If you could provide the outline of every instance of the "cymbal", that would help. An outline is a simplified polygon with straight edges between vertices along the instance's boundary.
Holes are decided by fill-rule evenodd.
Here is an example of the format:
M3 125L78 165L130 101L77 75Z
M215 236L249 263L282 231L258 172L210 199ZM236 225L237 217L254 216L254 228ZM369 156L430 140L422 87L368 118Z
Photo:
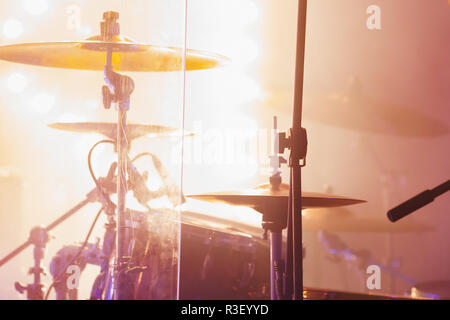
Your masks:
M354 213L343 207L331 207L327 208L315 208L302 210L302 230L316 232L321 231L351 233L370 233L374 234L387 233L397 234L429 232L435 230L431 226L404 220L393 224L385 219L381 219L367 218L367 213L359 214ZM247 207L236 207L216 202L207 202L196 199L190 199L183 205L182 216L186 223L192 223L199 226L205 224L204 227L225 232L229 232L233 231L250 234L256 238L262 234L262 215ZM281 206L280 210L286 209Z
M375 99L359 94L352 94L337 93L333 94L311 98L311 108L305 108L305 118L329 125L359 131L385 134L408 137L433 137L447 134L449 129L446 123L440 120L432 118L423 112L415 108L409 107L403 105Z
M344 208L319 208L315 209L302 210L302 228L309 231L320 231L322 230L331 232L360 233L416 233L429 232L434 230L434 228L428 225L405 220L394 224L386 219L381 219L367 218L365 213L363 217Z
M64 123L60 123L53 123L48 125L48 127L55 129L74 132L85 133L99 133L113 140L117 138L117 123L97 122L84 122ZM129 123L126 128L127 133L126 135L128 140L130 141L143 136L156 137L170 137L179 135L179 129L170 127L157 125L135 124ZM194 134L185 131L185 135L189 136Z
M406 137L434 137L449 134L449 128L444 119L437 119L425 114L422 110L410 106L374 98L364 93L358 80L354 79L350 84L348 89L332 93L325 94L306 91L304 95L303 108L304 119L341 128L362 132L385 134ZM286 112L291 112L293 90L285 90L280 89L268 91L264 104L270 108L282 108Z
M109 42L101 41L101 36L95 36L82 41L39 42L35 43L26 43L0 46L0 59L12 62L40 66L70 69L87 70L104 70L106 58L106 52L109 47L112 51L112 63L114 71L159 72L178 71L182 69L182 63L183 49L171 47L163 47L138 43L125 36L116 36ZM228 61L226 57L208 52L186 49L186 71L214 68Z
M246 190L229 191L204 194L188 195L188 197L205 201L213 201L223 202L234 205L249 206L260 212L266 206L279 209L282 212L286 212L288 207L289 185L285 184L281 184L278 190L273 190L270 184L263 184L254 189ZM313 208L336 207L350 205L365 202L364 200L353 199L340 196L321 194L322 193L304 192L302 194L302 208Z

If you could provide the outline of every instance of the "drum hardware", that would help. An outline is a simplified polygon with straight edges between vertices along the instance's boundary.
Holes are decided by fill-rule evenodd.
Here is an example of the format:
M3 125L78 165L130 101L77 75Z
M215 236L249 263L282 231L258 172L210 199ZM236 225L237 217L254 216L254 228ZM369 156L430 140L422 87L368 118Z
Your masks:
M73 215L89 203L100 202L105 212L111 212L111 203L109 199L109 192L112 188L114 171L115 166L113 164L110 169L107 177L98 179L98 186L92 190L87 194L85 199L76 205L46 227L36 227L31 230L29 239L10 253L0 260L0 267L12 259L29 246L33 244L35 245L34 254L35 266L31 269L35 279L35 283L26 287L16 283L16 289L22 293L26 290L28 299L35 299L39 300L44 298L43 286L40 282L40 276L43 272L39 262L42 260L45 247L48 240L48 233L57 226Z
M125 241L125 195L127 191L127 184L126 177L128 168L127 163L128 144L127 135L127 112L130 107L130 97L134 89L134 82L130 77L121 75L115 71L164 71L197 70L217 67L228 59L221 56L193 50L184 50L173 48L166 48L136 43L126 37L120 35L119 16L118 12L104 12L103 20L100 24L101 35L92 37L85 41L71 42L31 43L4 46L0 47L0 59L14 62L51 67L87 70L103 70L106 86L102 86L103 103L105 108L109 109L112 103L117 103L118 109L116 140L118 158L117 191L117 224L115 277L114 298L121 299L122 292L121 288L122 282L121 278L125 273L127 267ZM186 58L183 65L182 53L184 53Z
M287 211L277 212L277 208L266 204L260 212L263 214L262 221L262 226L265 232L264 237L269 231L270 265L270 286L271 300L276 300L283 299L284 295L285 260L283 260L282 239L282 230L286 228L287 224ZM278 191L282 182L281 173L279 170L281 164L286 162L283 157L279 153L279 139L277 129L277 117L274 115L274 155L270 157L273 170L273 173L269 179L272 191Z
M19 282L15 282L15 286L16 290L22 294L26 291L27 299L30 300L42 300L44 295L43 289L43 285L41 282L41 275L45 275L44 269L41 264L42 260L44 257L45 248L49 238L48 229L41 227L34 227L30 232L29 238L27 242L34 245L33 255L34 259L34 266L29 270L29 274L33 274L34 282L26 286L21 285ZM6 263L3 258L1 264Z
M414 287L417 281L397 271L398 266L394 263L387 265L381 263L372 256L369 250L355 250L348 247L337 235L324 231L320 231L318 234L319 239L325 249L330 255L332 257L338 261L344 261L355 264L362 274L365 274L368 265L376 265L380 267L380 269L405 282Z
M271 299L276 300L285 298L284 291L285 261L283 260L282 231L287 225L287 218L289 194L289 186L282 184L281 174L279 170L280 164L284 162L281 155L289 141L284 134L281 135L277 133L277 118L274 116L274 131L275 135L274 144L274 155L270 156L272 166L273 170L269 180L270 184L261 185L255 189L251 190L224 192L218 192L209 194L189 195L188 197L201 200L212 201L216 200L225 202L230 204L251 206L262 214L262 226L264 230L264 236L267 240L267 233L269 234L270 268L270 275ZM302 193L303 207L329 207L346 205L360 203L365 201L341 197ZM303 255L303 244L301 249Z
M54 256L50 263L50 273L52 274L55 284L56 300L77 300L78 296L78 288L68 288L67 283L68 274L66 272L68 264L77 266L80 270L81 273L88 264L100 266L102 257L99 247L100 243L100 238L98 241L94 244L86 244L83 249L83 244L65 246L57 252L56 256ZM61 280L57 280L61 274L64 274Z

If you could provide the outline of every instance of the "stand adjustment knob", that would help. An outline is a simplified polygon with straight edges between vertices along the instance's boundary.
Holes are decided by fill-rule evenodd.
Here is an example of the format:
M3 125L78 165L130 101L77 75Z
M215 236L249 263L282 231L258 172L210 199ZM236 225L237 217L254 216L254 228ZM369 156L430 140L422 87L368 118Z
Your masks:
M103 104L104 108L106 109L110 109L112 101L113 101L113 95L110 91L108 87L109 86L103 85L105 86L102 86Z

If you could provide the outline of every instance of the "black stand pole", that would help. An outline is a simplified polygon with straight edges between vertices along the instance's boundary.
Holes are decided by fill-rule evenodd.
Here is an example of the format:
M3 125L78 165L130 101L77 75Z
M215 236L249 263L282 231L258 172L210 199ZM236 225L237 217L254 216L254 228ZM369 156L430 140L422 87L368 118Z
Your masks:
M290 149L289 165L290 169L290 182L287 229L288 235L287 252L286 285L285 289L286 299L303 300L303 294L302 236L302 222L301 211L302 207L301 194L301 168L305 165L305 161L307 145L306 130L301 126L302 118L303 89L306 27L307 0L298 0L298 7L297 45L296 54L295 85L293 118L292 127L290 130L290 136L286 138L286 134L280 134L280 152L283 152L286 147Z
M450 180L447 181L430 190L426 190L420 193L412 198L397 206L388 211L387 215L390 221L394 222L408 215L426 205L434 201L435 198L450 190Z

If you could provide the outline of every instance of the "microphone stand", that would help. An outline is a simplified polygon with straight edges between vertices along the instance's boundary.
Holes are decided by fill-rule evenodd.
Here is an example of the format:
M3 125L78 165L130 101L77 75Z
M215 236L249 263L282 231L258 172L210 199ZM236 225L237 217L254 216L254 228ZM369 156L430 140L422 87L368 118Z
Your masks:
M290 155L288 164L290 168L290 180L287 229L287 261L285 283L285 299L303 300L303 293L302 224L302 219L301 212L302 208L301 191L301 169L306 163L305 159L307 147L307 141L306 130L301 126L302 118L303 88L306 29L307 0L298 0L298 9L297 41L296 58L295 83L293 119L292 126L290 130L290 136L286 138L286 133L279 133L279 143L280 153L283 153L286 148L290 149Z

